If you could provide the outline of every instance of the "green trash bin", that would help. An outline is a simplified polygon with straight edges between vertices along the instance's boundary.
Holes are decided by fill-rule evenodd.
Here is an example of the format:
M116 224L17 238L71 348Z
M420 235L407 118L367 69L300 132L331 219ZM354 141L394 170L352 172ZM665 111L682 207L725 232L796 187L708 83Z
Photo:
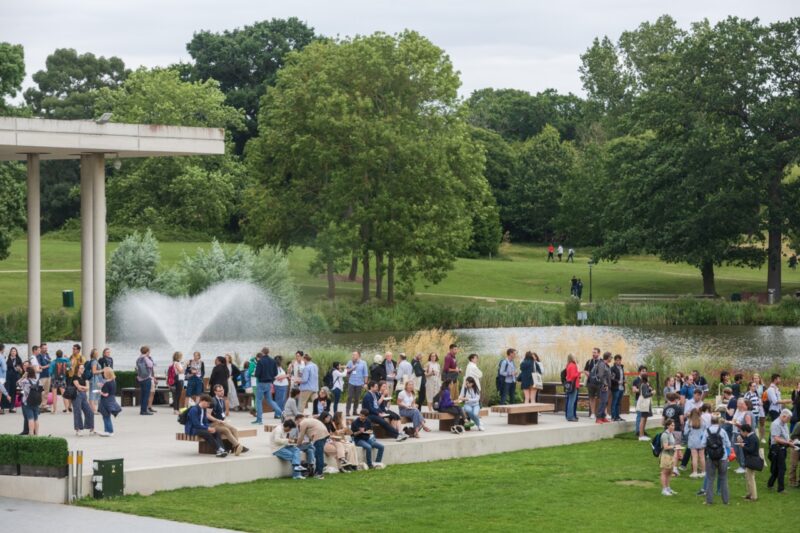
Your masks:
M62 303L63 307L68 308L74 308L74 294L73 290L62 290Z
M97 460L93 462L93 473L92 478L93 494L93 498L98 499L122 496L124 490L123 459L113 459L111 460Z

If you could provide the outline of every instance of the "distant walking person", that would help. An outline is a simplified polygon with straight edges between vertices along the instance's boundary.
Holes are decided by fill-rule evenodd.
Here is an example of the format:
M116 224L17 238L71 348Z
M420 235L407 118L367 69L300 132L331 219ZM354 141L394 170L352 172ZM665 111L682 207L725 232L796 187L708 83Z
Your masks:
M577 287L578 285L578 281L577 279L574 275L571 280L570 292L571 296L578 297L578 291Z
M580 278L578 278L576 285L576 291L578 299L581 299L582 297L583 284Z
M557 249L557 255L560 263L562 261L563 253L564 253L564 249L562 245L559 245Z
M573 248L569 248L568 251L568 256L566 262L573 262L574 264L574 254L575 252Z
M553 244L551 243L548 247L548 251L547 262L551 262L552 260L554 263L554 253L555 249Z

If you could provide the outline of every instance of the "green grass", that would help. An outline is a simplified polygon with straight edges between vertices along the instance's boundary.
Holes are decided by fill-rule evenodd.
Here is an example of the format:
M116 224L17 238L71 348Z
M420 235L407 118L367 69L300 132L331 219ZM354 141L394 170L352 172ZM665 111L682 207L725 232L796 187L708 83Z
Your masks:
M416 288L421 299L453 306L469 304L474 300L466 297L532 300L563 302L569 297L569 280L574 275L584 280L584 300L588 300L589 286L587 261L589 251L578 250L575 263L545 263L546 248L526 245L509 245L498 259L459 259L444 281L434 287L419 282ZM598 300L610 299L621 293L648 293L695 294L703 291L698 270L685 264L667 264L651 256L629 256L616 263L603 262L593 268L593 299ZM0 262L0 312L26 306L26 274L2 272L27 269L26 240L18 239L13 242L8 260ZM302 291L302 302L307 304L325 298L325 277L309 274L308 267L315 253L310 249L294 249L290 255L290 269ZM718 294L728 296L734 292L766 290L766 270L731 267L721 267L716 270ZM78 242L44 239L42 243L42 268L46 270L67 269L80 269L80 246ZM62 289L73 289L79 302L80 272L59 273L47 272L42 274L44 308L60 307ZM162 264L169 266L178 261L184 252L192 253L199 247L208 247L209 243L161 242ZM338 282L336 294L346 298L359 298L361 282ZM784 295L800 288L800 272L784 268ZM109 243L107 249L109 256L118 243Z
M676 523L691 524L693 530L736 530L736 523L766 531L782 529L796 508L800 491L791 488L788 496L778 496L765 490L766 471L758 475L759 502L743 502L744 480L742 475L729 474L730 506L723 506L717 496L714 507L706 508L695 494L702 482L683 476L673 481L672 486L680 495L669 498L660 495L657 459L651 455L649 444L618 438L591 443L429 463L389 466L386 470L330 475L324 481L277 479L156 493L150 496L129 496L113 500L83 500L80 504L89 507L247 531L367 531L374 530L403 531L517 531L525 521L538 531L675 531ZM387 451L386 462L391 463L391 450Z

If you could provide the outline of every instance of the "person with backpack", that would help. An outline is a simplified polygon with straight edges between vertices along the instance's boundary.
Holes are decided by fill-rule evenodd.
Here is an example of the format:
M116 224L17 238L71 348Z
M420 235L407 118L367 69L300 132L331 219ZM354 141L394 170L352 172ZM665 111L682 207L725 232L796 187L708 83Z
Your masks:
M140 388L140 415L151 415L156 412L151 408L153 395L151 392L155 390L156 382L154 372L154 363L150 354L150 349L147 345L140 348L140 356L137 358L135 366L136 370L136 378Z
M185 371L182 363L183 353L176 350L173 355L172 362L167 373L167 386L170 387L173 401L173 414L177 415L182 405L181 397L183 393L184 387Z
M62 350L56 350L56 357L51 363L50 367L51 385L51 390L53 395L52 408L52 413L55 414L57 410L58 396L62 394L62 399L64 406L63 412L66 413L69 406L70 400L63 397L67 386L67 381L70 368L70 360L65 357Z
M612 398L611 409L611 421L620 422L625 420L620 416L621 408L621 401L625 391L626 380L624 366L622 363L622 357L619 353L614 356L614 365L610 368L611 374L611 394ZM681 427L679 421L676 421L676 429Z
M659 459L660 475L663 496L671 496L678 494L670 488L670 483L675 463L675 454L677 450L676 440L674 435L675 423L671 417L664 420L664 431L658 436L660 447Z
M85 365L81 364L76 370L72 379L72 384L76 390L76 395L72 403L73 409L73 419L76 436L81 436L81 431L87 430L91 435L95 435L94 422L94 412L90 407L88 401L88 395L90 383L85 377Z
M720 426L720 417L719 413L713 413L711 420L711 426L704 431L701 437L701 445L705 449L706 461L706 473L704 482L705 498L705 504L709 505L713 504L714 490L714 480L718 477L718 487L724 504L729 504L729 496L727 476L728 466L728 458L731 448L731 443L727 433Z
M566 420L570 422L578 422L577 411L577 399L580 386L580 380L581 374L578 368L575 356L572 354L568 354L566 367L562 373L562 383L565 393L565 410Z
M19 385L22 391L22 409L24 418L27 422L28 430L28 435L39 435L39 424L38 419L39 413L39 409L42 399L42 388L36 376L35 367L27 366L25 377L19 381Z
M200 394L197 404L192 406L185 411L184 421L184 431L186 435L198 436L203 439L216 450L216 457L223 458L227 456L227 452L224 448L219 434L215 428L210 427L206 412L209 408L212 401L211 397L206 394ZM179 414L179 423L182 418Z
M500 405L515 404L516 396L516 380L517 372L514 361L518 352L512 348L506 350L506 358L500 361L498 369L498 384L503 386L500 389Z

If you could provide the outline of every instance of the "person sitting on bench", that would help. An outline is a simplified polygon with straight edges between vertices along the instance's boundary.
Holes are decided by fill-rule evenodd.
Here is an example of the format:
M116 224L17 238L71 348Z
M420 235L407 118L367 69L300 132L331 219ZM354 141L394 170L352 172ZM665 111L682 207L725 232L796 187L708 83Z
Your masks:
M403 389L398 395L398 403L400 410L400 415L404 417L409 418L412 422L414 430L414 437L419 439L419 432L421 428L428 433L430 430L425 423L420 411L415 403L414 386L414 381L406 381Z
M451 380L445 380L442 384L438 401L438 411L444 413L449 413L455 417L455 423L450 431L456 434L460 434L465 430L464 425L466 417L463 409L453 403L450 392Z
M206 412L209 408L212 401L211 397L205 393L199 396L197 404L189 408L187 415L187 420L184 429L185 434L200 437L216 449L216 457L227 457L227 453L223 447L219 434L215 428L209 426Z
M381 426L385 430L387 434L394 438L399 442L406 440L409 436L404 433L401 433L383 418L380 406L380 396L378 383L374 381L370 381L368 385L368 391L364 396L362 402L362 408L367 410L368 414L368 418L372 424L376 424Z
M215 430L222 440L229 442L235 455L238 456L242 453L246 453L249 449L243 446L239 440L239 433L237 429L225 421L226 415L226 402L225 393L222 385L218 384L214 386L214 395L211 406L207 413L208 418L211 423L211 427Z
M292 477L295 479L304 479L302 474L307 470L301 464L301 454L300 450L295 444L290 437L291 432L296 429L296 423L292 420L286 420L283 424L278 426L272 431L271 440L273 455L282 460L289 462L292 466Z
M369 411L366 409L362 409L358 417L351 423L351 430L353 434L354 443L365 450L367 464L369 469L376 468L383 468L382 460L384 451L384 446L377 440L372 432L372 426L369 418ZM372 452L373 448L377 450L376 462L373 465L372 458Z

